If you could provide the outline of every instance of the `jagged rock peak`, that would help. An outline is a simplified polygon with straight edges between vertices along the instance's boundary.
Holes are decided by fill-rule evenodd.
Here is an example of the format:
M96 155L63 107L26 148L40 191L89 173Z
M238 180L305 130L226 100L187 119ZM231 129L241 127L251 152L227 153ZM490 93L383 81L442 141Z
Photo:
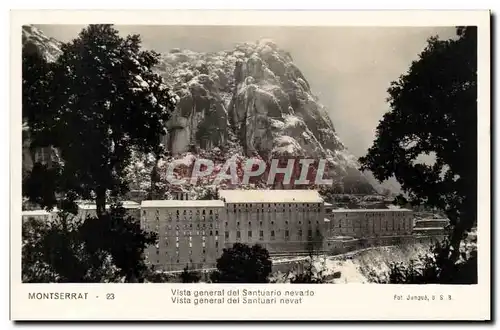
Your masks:
M166 125L168 132L163 142L172 154L180 157L194 150L220 150L227 159L236 155L247 157L259 156L264 159L279 157L303 157L327 160L330 173L346 192L372 192L373 188L363 174L359 172L357 160L346 148L336 133L332 122L325 107L314 94L305 76L293 62L292 56L270 39L261 39L256 41L236 44L233 49L207 53L175 48L161 55L161 61L155 69L163 78L177 96L178 102L171 119ZM23 28L23 43L35 44L49 60L54 60L60 53L60 42L46 36L37 27L27 26Z

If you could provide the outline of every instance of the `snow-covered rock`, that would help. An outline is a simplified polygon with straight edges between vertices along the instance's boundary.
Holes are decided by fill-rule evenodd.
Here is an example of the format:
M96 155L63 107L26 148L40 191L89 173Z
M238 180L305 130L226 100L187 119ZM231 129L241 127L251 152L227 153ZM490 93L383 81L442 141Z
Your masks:
M161 56L161 62L154 70L164 78L165 83L173 92L172 99L176 101L176 109L169 122L165 124L168 133L162 142L174 157L181 157L194 149L209 152L218 147L225 159L237 154L243 157L252 157L257 155L267 161L274 156L304 157L328 160L327 171L342 190L348 193L373 193L373 184L358 169L357 159L348 151L337 135L327 110L313 93L309 83L297 66L293 63L292 56L271 40L263 39L256 42L249 42L236 45L233 50L223 50L211 53L200 53L183 49L174 49ZM55 60L60 53L61 43L44 35L42 31L32 26L24 26L23 31L23 43L30 43L40 48L49 60ZM136 82L138 88L146 88L147 83L138 75Z

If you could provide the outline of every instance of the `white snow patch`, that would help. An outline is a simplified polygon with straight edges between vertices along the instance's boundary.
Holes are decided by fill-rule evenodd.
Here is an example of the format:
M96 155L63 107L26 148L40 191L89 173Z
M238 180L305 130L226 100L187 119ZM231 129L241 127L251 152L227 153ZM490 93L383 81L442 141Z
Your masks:
M286 126L285 125L282 121L271 118L269 118L270 123L273 128L282 129Z

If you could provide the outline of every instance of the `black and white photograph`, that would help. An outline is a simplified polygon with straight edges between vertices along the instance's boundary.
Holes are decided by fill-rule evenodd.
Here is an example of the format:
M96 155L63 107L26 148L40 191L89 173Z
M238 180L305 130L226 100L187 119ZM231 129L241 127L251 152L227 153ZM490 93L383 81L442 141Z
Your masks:
M82 25L32 25L22 26L22 241L22 281L26 283L292 283L477 284L477 30L476 26L404 27L154 26L96 24Z
M13 15L12 26L12 83L11 136L11 293L12 317L20 320L240 320L243 316L258 320L335 320L442 319L486 320L489 310L491 237L490 194L489 12L294 12L196 11L120 12L46 11L43 18L35 11ZM468 301L476 301L474 308L457 310Z

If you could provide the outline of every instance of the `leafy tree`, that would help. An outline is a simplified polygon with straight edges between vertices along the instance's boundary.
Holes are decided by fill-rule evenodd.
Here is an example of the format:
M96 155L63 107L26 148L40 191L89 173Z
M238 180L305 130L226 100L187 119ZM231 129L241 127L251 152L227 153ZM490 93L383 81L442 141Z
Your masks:
M199 273L195 271L190 271L187 265L183 270L184 271L180 274L180 278L183 284L184 283L197 283L200 281L201 277Z
M235 243L232 248L224 249L222 255L217 261L217 271L211 274L212 282L219 283L267 283L272 269L272 263L270 259L269 252L264 248L257 244L251 247L245 244Z
M421 204L445 211L453 227L449 247L452 252L450 258L457 261L460 242L476 222L477 190L477 33L476 27L458 27L456 39L440 40L436 37L430 38L426 47L417 60L412 63L408 72L390 85L388 100L391 110L384 115L378 126L374 143L366 155L360 159L361 169L371 171L380 182L393 176L398 180L410 203L414 205ZM425 154L429 158L427 162L420 162Z
M131 216L126 214L126 210L119 203L111 205L110 211L99 218L95 217L88 217L79 228L80 240L85 243L87 250L91 253L109 252L113 259L113 263L119 270L120 276L124 276L127 282L143 280L147 269L143 256L143 252L146 247L156 242L158 238L157 234L153 232L146 232L141 230L139 221Z
M79 229L83 222L72 219L70 214L62 212L53 222L48 223L40 220L30 219L23 223L22 274L23 282L41 283L54 282L78 283L85 282L105 282L118 281L120 275L118 270L114 265L110 254L104 250L94 251L89 250L85 240L80 237L82 233Z
M112 254L113 260L130 280L137 280L136 276L141 273L144 267L139 260L145 245L154 237L141 230L139 224L117 209L107 210L106 203L116 201L128 192L127 170L130 166L134 152L162 154L163 149L159 142L165 131L165 125L175 104L174 95L167 89L160 76L152 69L159 63L160 55L154 52L141 49L141 42L138 34L121 38L118 31L110 25L90 25L81 32L77 38L61 46L62 53L54 63L47 63L40 54L27 45L23 52L23 115L30 129L31 148L50 147L57 148L61 160L52 166L36 165L23 183L23 194L30 200L48 209L56 206L63 211L76 214L76 199L93 200L96 204L97 221L87 220L84 225L78 227L78 238L85 240L85 247L93 251L106 251ZM66 240L75 230L67 231L63 228L57 228ZM91 239L90 233L97 233L109 241Z
M42 81L48 80L42 106L27 106L26 113L32 137L32 145L36 147L54 146L59 150L64 163L59 169L56 191L65 194L72 194L84 199L92 199L96 201L98 217L104 214L107 195L122 196L127 190L126 174L125 168L129 165L133 151L161 153L162 149L159 142L165 131L164 124L168 119L174 104L173 96L163 83L161 77L152 70L159 61L159 54L151 51L141 50L140 39L138 35L121 38L116 30L110 25L91 25L80 33L79 37L69 43L61 45L62 52L57 61L49 65L50 70ZM26 75L40 70L26 70ZM54 206L52 200L48 200L47 206ZM32 104L32 100L27 100L28 105ZM25 81L33 81L28 76Z
M450 255L449 244L446 242L439 242L432 246L429 253L421 255L416 260L410 260L408 264L400 262L390 265L390 270L384 275L370 274L371 282L383 284L427 284L431 283L436 284L477 284L477 249L473 248L466 249L462 249L458 261L452 261Z

